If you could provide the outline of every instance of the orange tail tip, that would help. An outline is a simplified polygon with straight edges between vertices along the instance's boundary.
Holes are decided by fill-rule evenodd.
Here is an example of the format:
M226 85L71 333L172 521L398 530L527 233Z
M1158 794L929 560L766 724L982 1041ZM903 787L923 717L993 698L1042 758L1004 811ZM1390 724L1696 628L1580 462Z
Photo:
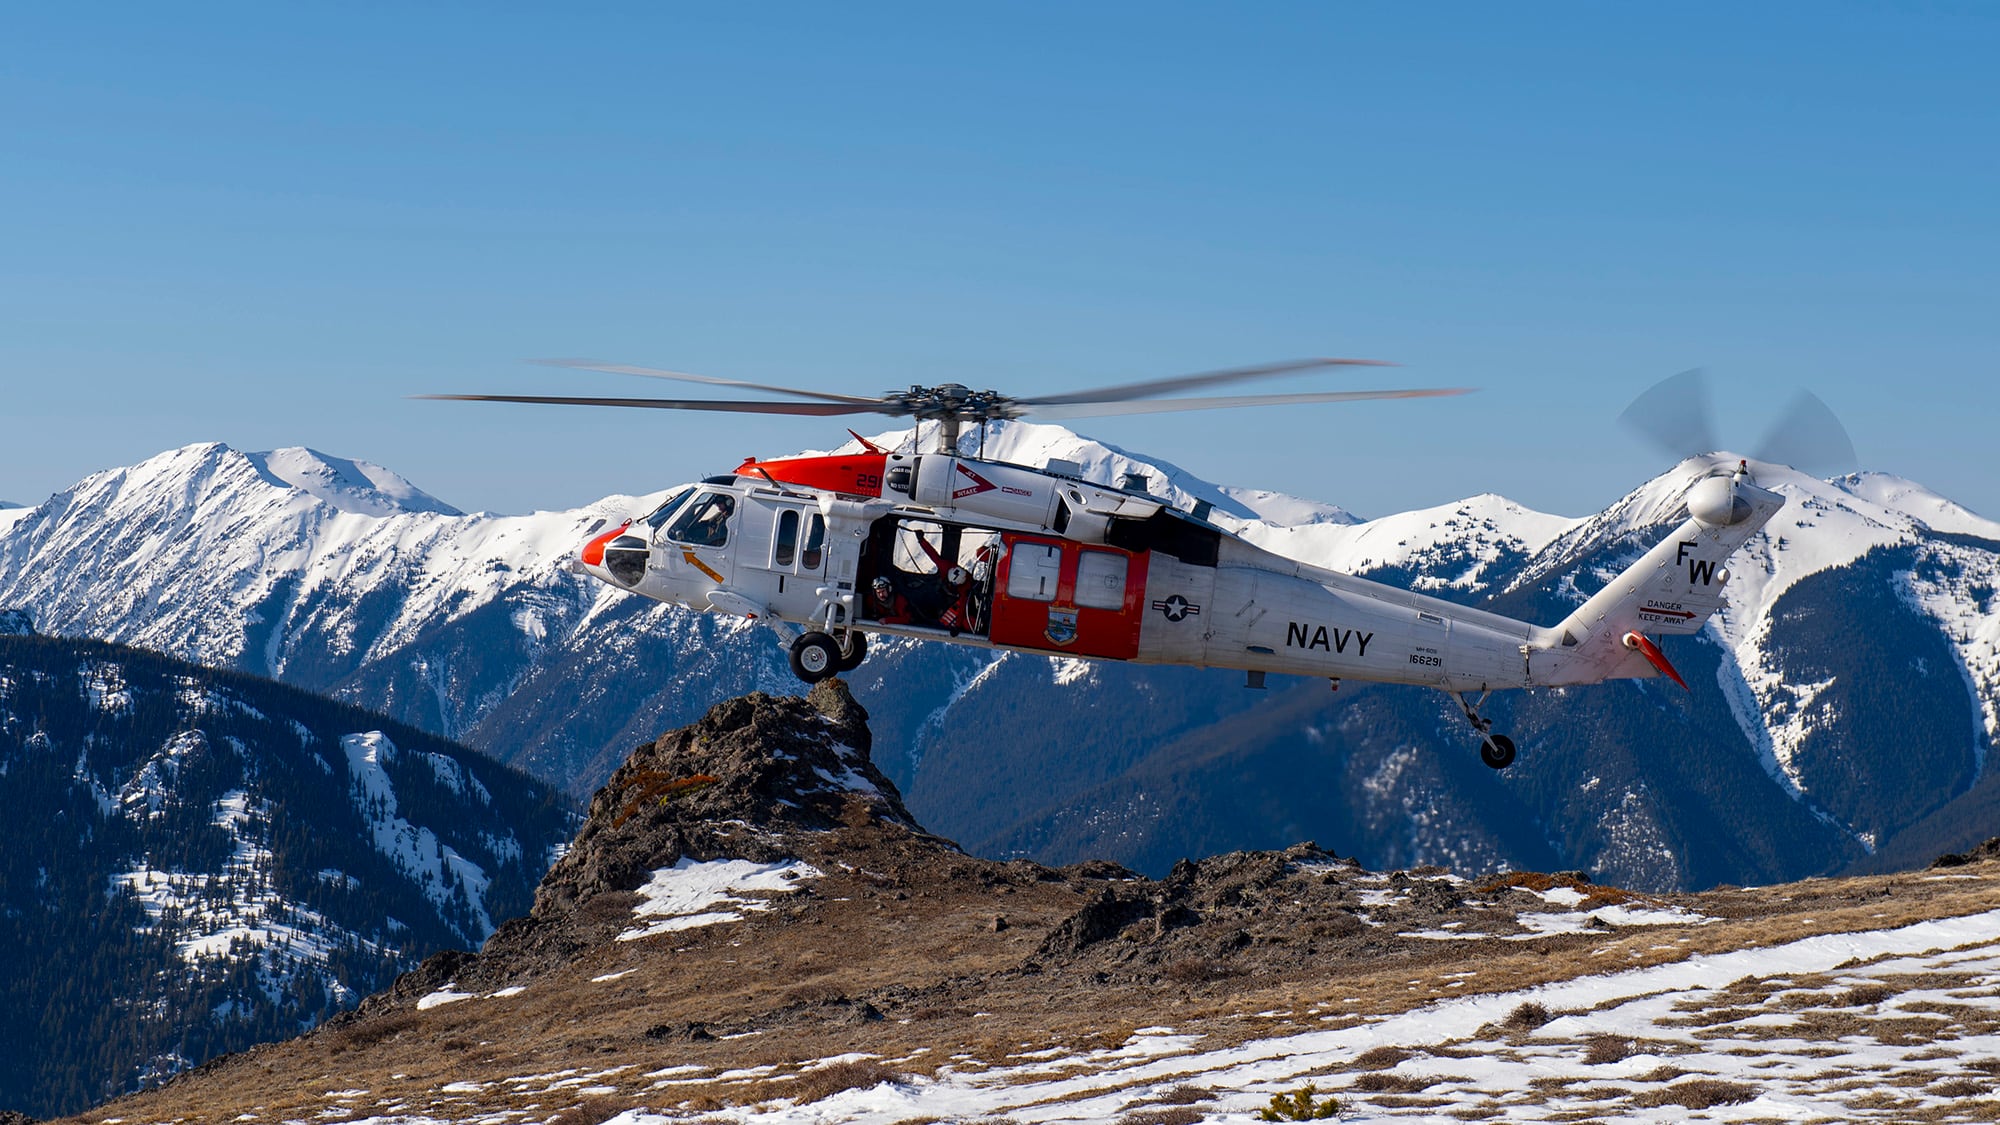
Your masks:
M1691 689L1657 646L1650 640L1635 631L1624 634L1623 641L1626 647L1638 651L1662 674L1691 693Z

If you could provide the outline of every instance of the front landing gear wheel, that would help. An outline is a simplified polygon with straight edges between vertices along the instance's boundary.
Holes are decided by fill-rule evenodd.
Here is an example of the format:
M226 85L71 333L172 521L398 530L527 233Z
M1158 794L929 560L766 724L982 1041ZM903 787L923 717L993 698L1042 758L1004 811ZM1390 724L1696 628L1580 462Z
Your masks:
M791 668L800 679L809 684L817 683L834 675L840 670L840 651L837 642L825 632L809 631L796 638L790 647L789 656Z
M1516 758L1516 748L1514 742L1506 735L1491 735L1481 746L1480 757L1485 764L1496 770L1506 769Z
M862 633L850 630L845 636L846 646L841 649L837 666L838 670L842 672L852 671L860 666L865 660L867 655L867 641Z

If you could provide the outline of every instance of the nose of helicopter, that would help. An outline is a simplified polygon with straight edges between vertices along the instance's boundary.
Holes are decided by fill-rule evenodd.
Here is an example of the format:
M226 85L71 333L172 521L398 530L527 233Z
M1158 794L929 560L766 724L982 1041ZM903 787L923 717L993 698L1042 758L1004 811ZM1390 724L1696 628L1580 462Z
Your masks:
M600 579L628 587L635 586L644 575L649 552L644 539L627 533L633 522L629 520L585 542L579 551L578 560L585 571Z

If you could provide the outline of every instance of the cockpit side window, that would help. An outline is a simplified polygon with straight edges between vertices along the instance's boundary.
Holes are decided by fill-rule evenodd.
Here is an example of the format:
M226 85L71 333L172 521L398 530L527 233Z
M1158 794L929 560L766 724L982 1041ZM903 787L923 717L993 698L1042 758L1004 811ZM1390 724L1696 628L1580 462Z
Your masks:
M675 541L697 546L720 547L726 545L728 534L727 522L734 510L734 497L721 493L707 493L698 498L668 529L667 535Z

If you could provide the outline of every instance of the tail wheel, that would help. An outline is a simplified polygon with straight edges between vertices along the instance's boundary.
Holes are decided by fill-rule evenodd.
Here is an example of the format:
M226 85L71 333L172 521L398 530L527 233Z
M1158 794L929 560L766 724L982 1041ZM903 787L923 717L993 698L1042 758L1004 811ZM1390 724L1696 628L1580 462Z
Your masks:
M825 632L810 631L801 635L792 643L789 653L790 665L796 676L808 684L816 683L831 677L841 670L841 653L837 642Z
M1483 742L1480 752L1481 761L1495 770L1503 770L1513 763L1517 754L1514 742L1506 735L1491 735Z
M851 671L859 667L867 657L867 643L864 634L850 629L845 636L846 645L840 651L837 667L840 672Z

